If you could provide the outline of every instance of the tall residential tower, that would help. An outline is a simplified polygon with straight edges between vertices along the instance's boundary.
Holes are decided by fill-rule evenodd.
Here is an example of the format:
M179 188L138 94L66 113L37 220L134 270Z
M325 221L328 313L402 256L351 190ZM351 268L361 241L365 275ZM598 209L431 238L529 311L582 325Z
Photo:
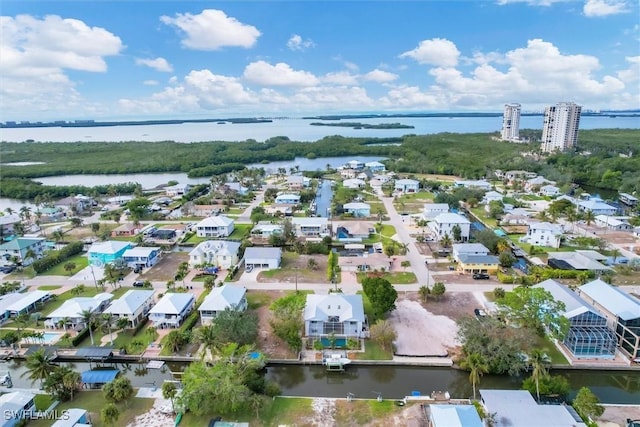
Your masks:
M542 149L544 152L565 151L576 146L577 142L579 125L581 113L581 107L572 102L561 102L554 106L549 106L545 108L544 121L542 135Z
M517 103L512 103L508 104L505 104L503 116L503 122L501 134L501 138L502 140L518 142L520 140L519 135L519 126L521 110L521 105Z

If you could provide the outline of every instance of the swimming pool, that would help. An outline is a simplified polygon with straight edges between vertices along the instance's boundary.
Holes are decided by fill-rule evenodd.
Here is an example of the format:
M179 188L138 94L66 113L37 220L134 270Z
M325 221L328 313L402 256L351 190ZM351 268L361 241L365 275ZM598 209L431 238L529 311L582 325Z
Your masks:
M345 348L348 341L344 338L335 338L335 347L338 348ZM331 340L325 337L321 338L321 342L324 347L327 348L331 347Z
M44 334L42 340L43 344L47 345L51 345L56 343L56 342L60 340L63 334L62 333L52 332L44 332Z

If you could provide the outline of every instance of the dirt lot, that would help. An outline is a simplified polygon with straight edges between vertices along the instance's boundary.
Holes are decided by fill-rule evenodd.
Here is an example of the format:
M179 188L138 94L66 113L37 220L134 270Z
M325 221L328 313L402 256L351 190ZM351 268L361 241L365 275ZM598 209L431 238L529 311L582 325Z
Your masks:
M297 357L282 340L273 334L269 321L272 315L269 309L270 304L277 299L287 295L288 291L258 291L248 290L247 294L250 305L250 309L257 313L259 321L257 347L261 351L270 359L288 359Z
M630 406L621 406L607 405L605 407L605 411L602 416L597 419L598 426L602 426L613 427L615 426L626 427L626 419L640 420L640 405ZM606 424L611 423L613 424Z
M183 262L187 262L189 258L188 253L178 253L175 252L163 255L159 262L147 271L140 275L140 280L161 281L166 281L173 280L179 265Z
M426 356L447 357L458 344L455 339L457 330L455 319L467 314L473 314L473 309L479 306L475 297L470 293L452 293L446 295L441 300L422 303L416 294L401 296L396 303L397 309L390 313L389 319L392 323L398 336L395 342L396 354L406 356Z

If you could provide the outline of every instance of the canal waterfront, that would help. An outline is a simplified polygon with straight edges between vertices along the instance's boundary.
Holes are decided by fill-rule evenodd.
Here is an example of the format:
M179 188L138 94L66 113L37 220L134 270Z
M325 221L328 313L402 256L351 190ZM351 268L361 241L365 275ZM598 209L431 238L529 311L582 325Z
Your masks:
M316 196L315 203L316 215L324 218L328 217L332 199L333 197L333 190L331 184L333 183L329 180L322 180L317 191Z
M328 372L321 365L282 365L274 364L268 366L266 375L268 379L276 382L285 396L299 396L345 398L350 392L357 398L375 398L379 392L384 399L398 399L418 391L422 395L429 395L434 391L448 391L453 398L466 398L472 395L468 372L450 368L432 367L349 365L344 373ZM572 398L580 387L588 387L599 397L602 403L619 404L640 404L640 371L554 370L551 374L567 376L572 389L570 396ZM180 374L186 367L187 363L168 363L161 369L145 369L145 364L135 363L125 364L119 363L114 365L106 364L121 370L130 379L135 387L160 387L165 380L180 380ZM522 379L506 376L484 375L481 379L479 388L498 389L519 389ZM9 371L15 388L34 388L29 379L20 376L26 371L25 362L14 360L1 365L0 370ZM91 369L88 363L71 363L71 367L80 372Z

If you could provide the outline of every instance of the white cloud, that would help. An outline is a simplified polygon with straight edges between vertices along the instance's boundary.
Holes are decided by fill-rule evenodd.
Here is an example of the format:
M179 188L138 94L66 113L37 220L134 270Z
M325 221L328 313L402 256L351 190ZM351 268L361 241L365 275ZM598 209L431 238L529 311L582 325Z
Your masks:
M196 15L188 13L182 14L177 13L175 18L163 16L159 19L166 25L177 27L183 34L182 45L189 49L209 51L216 50L226 47L238 47L249 48L254 46L261 35L260 31L255 27L247 24L243 24L233 17L229 17L221 10L207 9Z
M358 76L354 75L347 71L340 71L326 74L322 79L323 83L342 85L354 85L358 83Z
M299 35L295 34L287 41L287 46L290 50L295 51L303 51L307 49L315 46L314 42L309 39L305 40Z
M396 74L378 69L374 69L368 73L363 76L364 80L376 82L380 83L384 83L391 82L397 79L399 76Z
M155 86L159 85L159 82L156 80L145 80L144 82L143 80L143 85L148 86Z
M584 6L583 11L584 15L588 17L600 17L605 16L625 13L629 12L628 6L624 0L587 0Z
M151 68L157 71L162 72L172 72L173 68L171 64L169 64L167 60L161 57L153 59L148 59L138 58L137 57L135 61L137 65L143 65Z
M403 53L398 57L403 58L411 58L417 61L418 63L439 66L453 66L457 65L458 60L460 53L454 43L446 39L436 38L433 39L421 41L415 49Z
M555 3L565 2L574 0L498 0L496 3L499 5L505 5L515 3L526 3L533 6L550 6Z
M619 71L617 74L619 79L628 84L632 84L636 83L640 81L640 56L636 56L634 57L629 57L625 58L630 65L629 69Z
M304 71L299 71L293 70L287 63L279 63L272 65L264 61L259 61L248 64L244 71L244 78L252 83L267 86L294 86L298 87L311 86L318 84L320 80L311 73Z

